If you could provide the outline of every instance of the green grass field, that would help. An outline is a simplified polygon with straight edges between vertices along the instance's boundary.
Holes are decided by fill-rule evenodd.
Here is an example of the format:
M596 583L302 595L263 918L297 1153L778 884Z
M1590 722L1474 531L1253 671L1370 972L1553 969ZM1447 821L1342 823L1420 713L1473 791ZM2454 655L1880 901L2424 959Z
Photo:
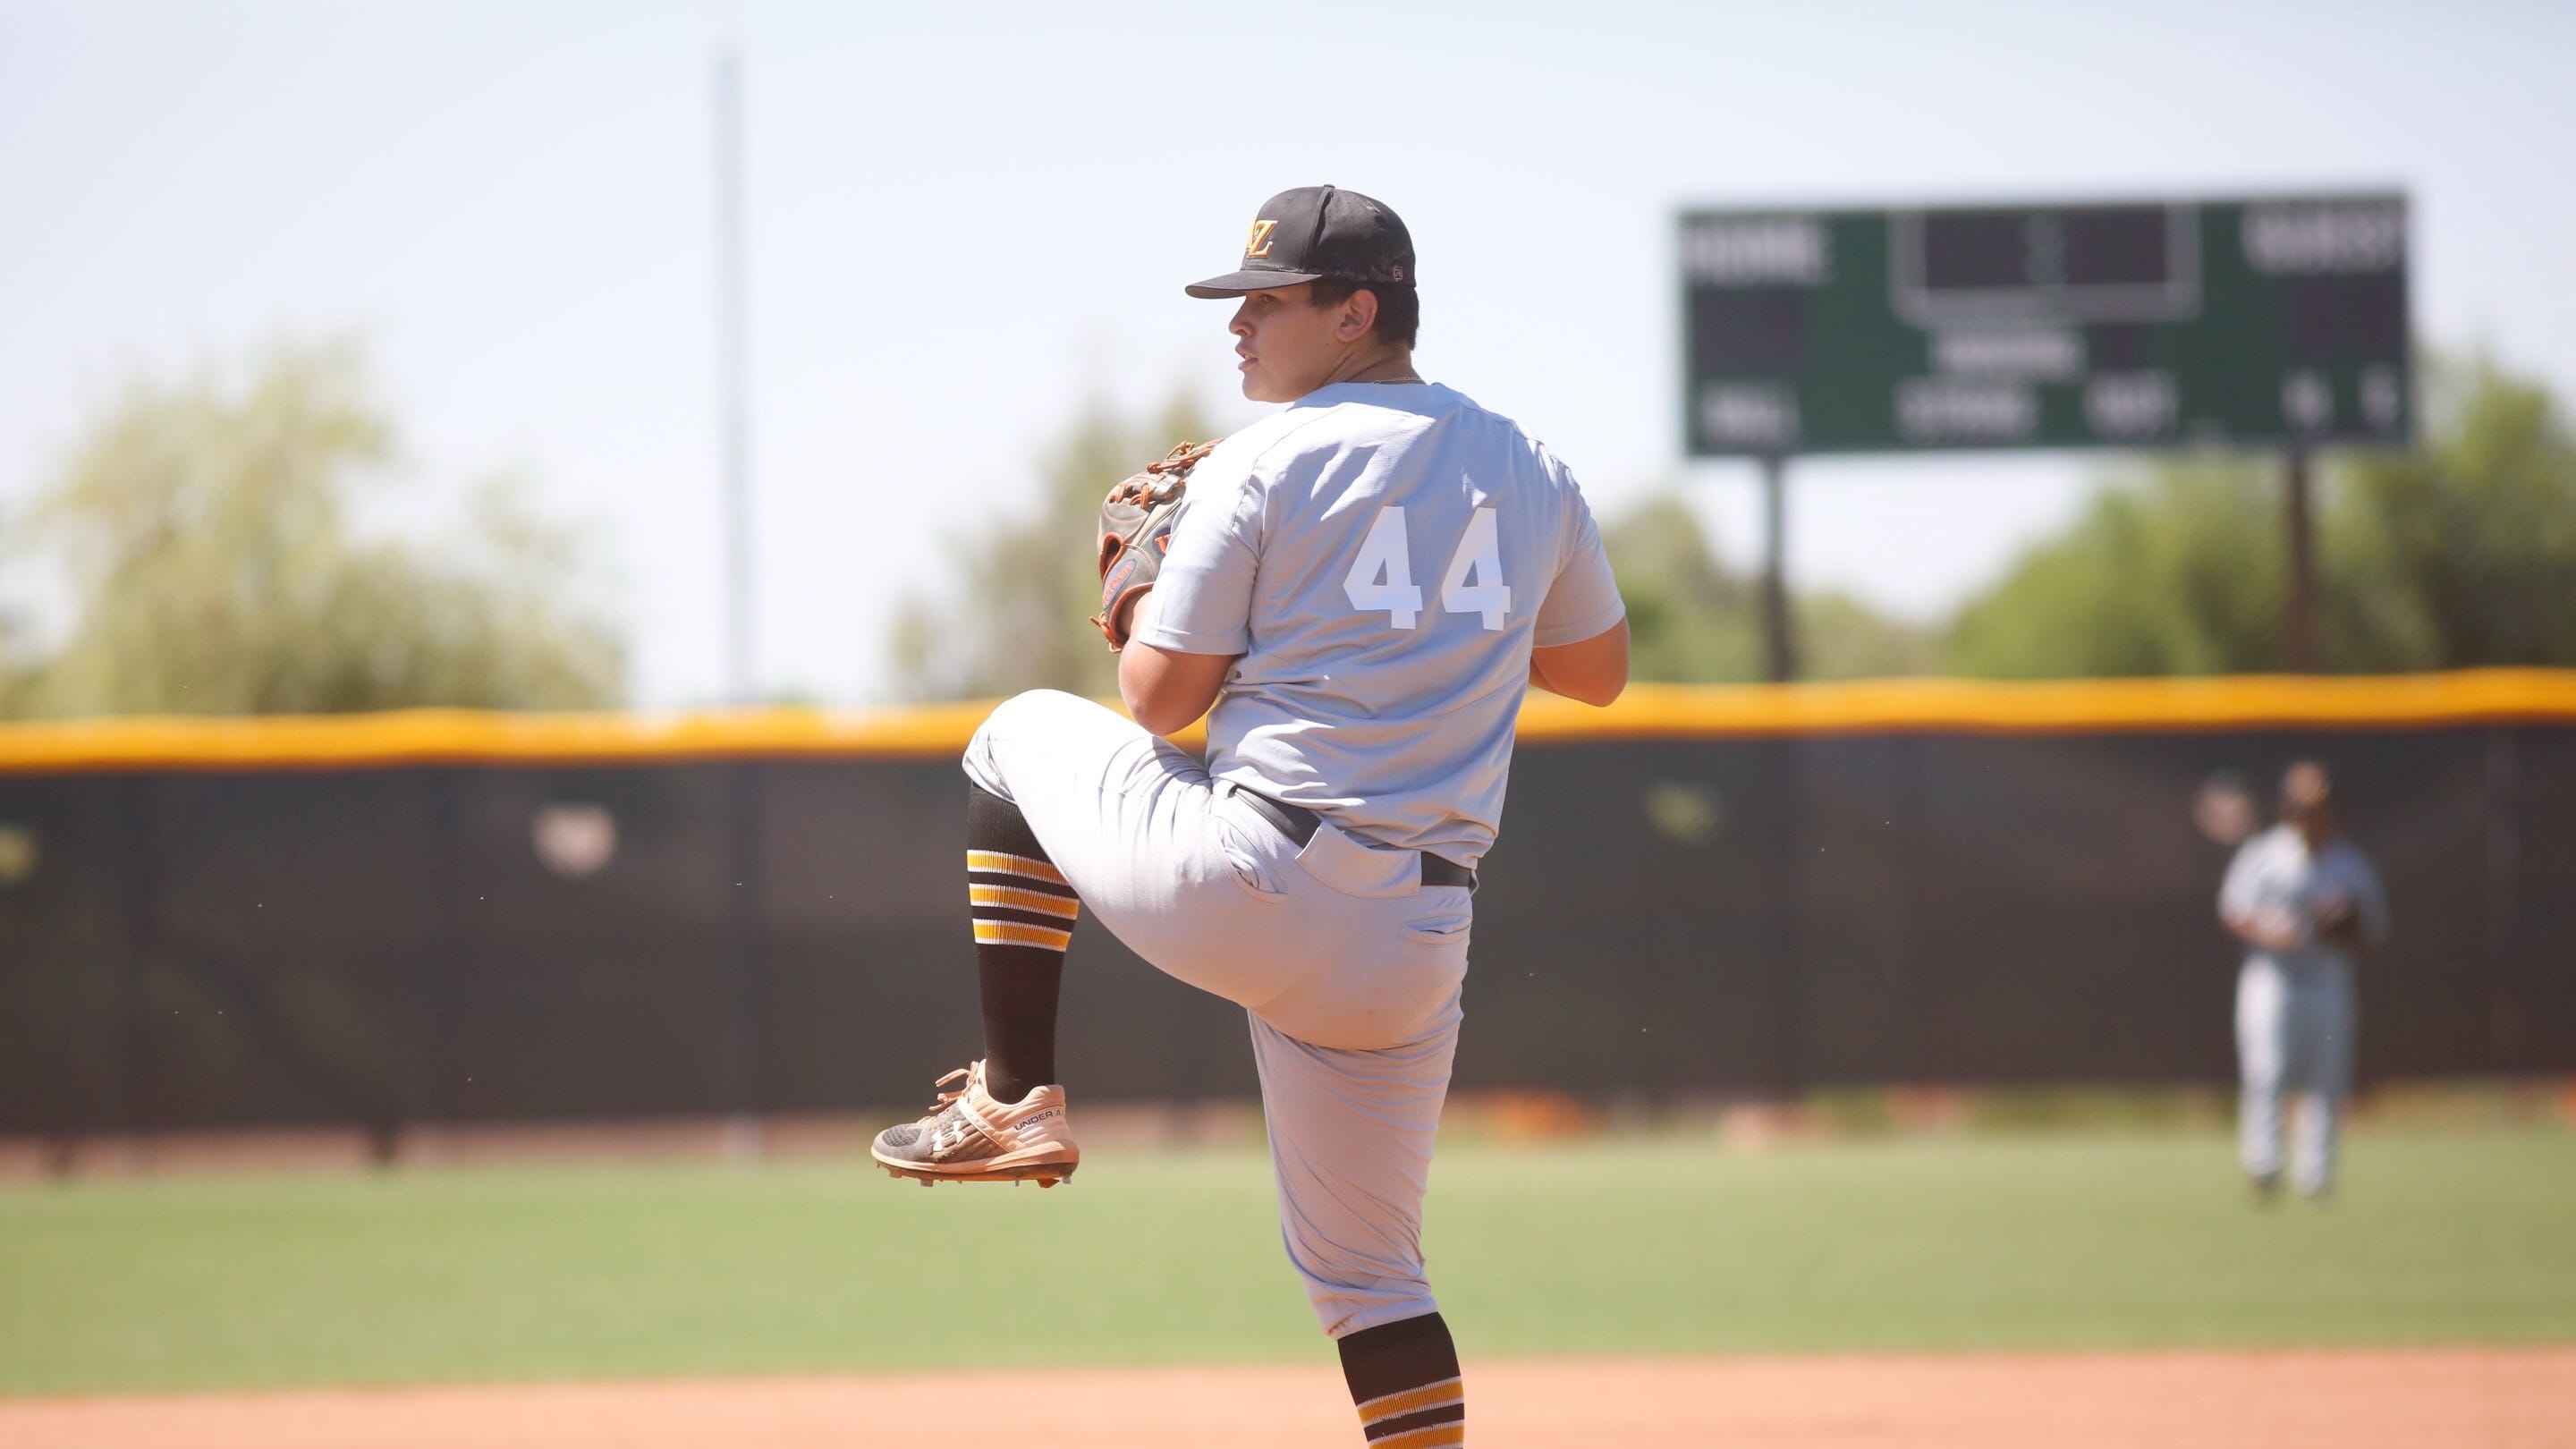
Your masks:
M1096 1152L1078 1183L1054 1190L922 1190L853 1164L413 1171L15 1185L0 1190L0 1392L15 1394L426 1381L845 1371L975 1363L1250 1361L1320 1357L1324 1351L1278 1245L1263 1157ZM2344 1195L2331 1206L2246 1204L2221 1136L2199 1133L1861 1141L1741 1156L1674 1139L1615 1140L1543 1149L1458 1145L1441 1158L1430 1211L1432 1269L1467 1353L1488 1355L2576 1341L2576 1133L2528 1127L2463 1133L2365 1132L2351 1142Z

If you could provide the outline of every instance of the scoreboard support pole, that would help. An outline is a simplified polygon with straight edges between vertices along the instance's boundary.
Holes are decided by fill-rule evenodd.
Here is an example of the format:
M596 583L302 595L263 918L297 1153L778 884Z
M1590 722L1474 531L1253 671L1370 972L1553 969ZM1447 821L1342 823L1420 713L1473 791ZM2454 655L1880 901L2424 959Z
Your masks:
M1776 683L1791 682L1796 676L1796 659L1786 575L1786 457L1776 454L1765 455L1760 462L1764 513L1765 562L1761 585L1761 593L1767 680Z
M2285 485L2286 583L2282 621L2284 662L2290 673L2317 673L2320 667L2314 588L2314 533L2311 500L2311 450L2295 445L2287 452Z

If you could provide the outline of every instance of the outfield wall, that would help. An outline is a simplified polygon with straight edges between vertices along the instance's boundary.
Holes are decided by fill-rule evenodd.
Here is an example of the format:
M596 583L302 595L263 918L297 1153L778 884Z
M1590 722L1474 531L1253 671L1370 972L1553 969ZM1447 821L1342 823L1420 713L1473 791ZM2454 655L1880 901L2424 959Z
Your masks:
M1933 683L1636 690L1609 712L1535 699L1479 906L1459 1084L1669 1095L1898 1082L2212 1082L2229 1079L2233 954L2212 913L2227 854L2194 807L2231 771L2266 796L2283 763L2310 754L2334 766L2353 831L2389 879L2399 934L2363 973L2365 1078L2576 1071L2576 673L2503 671L2387 680L2256 679L2025 685ZM269 721L118 721L0 727L0 1134L70 1135L290 1123L400 1124L821 1110L912 1102L974 1046L976 1020L960 871L962 779L953 763L979 708L843 716L790 712L668 718L419 714ZM1240 1012L1160 978L1086 920L1069 968L1062 1066L1091 1099L1247 1096L1254 1087Z

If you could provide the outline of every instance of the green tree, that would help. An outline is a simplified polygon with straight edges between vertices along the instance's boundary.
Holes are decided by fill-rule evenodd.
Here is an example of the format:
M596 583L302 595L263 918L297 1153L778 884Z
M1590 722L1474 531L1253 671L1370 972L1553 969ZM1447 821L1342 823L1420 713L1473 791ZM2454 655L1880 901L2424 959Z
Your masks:
M2488 357L2428 368L2424 386L2433 430L2423 447L2403 454L2355 459L2345 469L2327 539L2340 583L2328 616L2343 645L2342 665L2362 669L2446 669L2501 665L2576 666L2576 436L2543 386L2507 373Z
M1204 440L1214 434L1207 416L1192 398L1180 394L1150 417L1133 417L1096 401L1046 450L1037 467L1037 508L948 542L962 598L907 598L891 623L889 646L898 698L917 700L978 698L1048 687L1095 697L1115 695L1115 659L1087 619L1098 610L1099 586L1095 550L1100 501L1112 485L1165 454L1175 442Z
M2576 443L2544 390L2483 360L2459 365L2433 357L2423 366L2427 439L2410 452L2335 458L2320 472L2317 581L2320 645L2325 667L2340 672L2393 672L2499 664L2576 664ZM2200 456L2115 476L2069 530L2032 548L1990 589L1961 608L1948 637L1948 663L1959 673L1997 677L2188 675L2273 671L2285 666L2280 617L2286 583L2279 462Z
M1604 522L1601 535L1626 605L1631 644L1631 674L1638 679L1673 682L1741 681L1761 677L1763 658L1757 599L1750 581L1737 577L1714 553L1698 520L1680 495L1666 491Z
M1681 496L1664 490L1604 524L1603 539L1628 609L1634 678L1668 682L1739 682L1760 679L1765 667L1759 595L1755 581L1731 570L1717 555L1706 532ZM1936 660L1935 640L1925 632L1883 614L1844 592L1794 594L1791 609L1802 678L1839 679L1925 673Z
M212 368L178 381L140 377L107 409L27 512L19 548L59 567L74 603L67 637L31 669L15 705L28 714L337 712L426 705L514 708L590 707L615 703L622 693L623 643L586 596L582 550L574 532L528 514L508 479L483 484L463 526L420 543L361 530L352 515L390 479L400 453L393 425L368 393L362 355L351 342L278 344L257 358L237 382Z
M23 623L7 612L0 610L0 719L11 718L24 712L25 701L32 689L34 673L33 646Z
M1886 614L1844 591L1830 590L1792 596L1800 677L1816 681L1917 676L1936 672L1940 663L1940 640L1934 632Z
M2249 461L2190 459L2149 470L2104 488L2066 533L2030 548L1997 585L1963 606L1949 636L1949 663L1968 675L2010 678L2115 675L2197 675L2277 668L2283 572L2279 480Z
M10 718L22 713L25 699L32 686L35 663L34 634L16 601L0 597L0 719ZM22 551L17 545L14 518L0 506L0 565Z

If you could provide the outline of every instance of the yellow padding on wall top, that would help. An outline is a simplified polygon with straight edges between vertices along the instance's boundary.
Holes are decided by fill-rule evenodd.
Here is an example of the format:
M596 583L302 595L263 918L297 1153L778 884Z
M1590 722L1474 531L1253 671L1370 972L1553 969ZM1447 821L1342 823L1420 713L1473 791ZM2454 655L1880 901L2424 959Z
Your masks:
M2066 733L2225 729L2268 725L2397 728L2507 720L2576 720L2576 670L2483 670L2399 676L2250 676L2025 682L1907 679L1787 686L1632 686L1611 710L1598 710L1535 692L1522 715L1523 739L1672 737L1909 731Z
M2576 720L2576 670L2485 670L2433 675L2346 677L2260 676L2016 683L1917 679L1775 686L1636 685L1607 710L1533 692L1521 716L1524 742L1890 732L2113 733L2258 727L2403 728L2518 720ZM331 769L438 763L616 763L737 758L943 757L961 751L992 702L978 702L868 711L761 710L660 714L524 714L431 710L343 716L94 719L0 724L0 771L22 773L132 769Z

